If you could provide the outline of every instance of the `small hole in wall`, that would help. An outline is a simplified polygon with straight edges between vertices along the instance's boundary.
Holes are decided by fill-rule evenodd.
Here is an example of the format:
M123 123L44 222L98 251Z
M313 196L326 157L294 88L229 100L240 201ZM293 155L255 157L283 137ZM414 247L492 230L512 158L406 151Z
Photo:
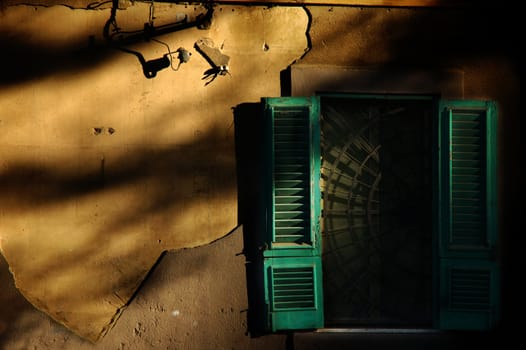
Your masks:
M102 133L103 129L102 127L94 127L92 130L92 131L94 135L98 135Z
M115 129L111 127L108 128L108 133L111 135L115 133Z
M269 45L266 43L264 43L262 48L264 52L265 51L268 51L269 49Z

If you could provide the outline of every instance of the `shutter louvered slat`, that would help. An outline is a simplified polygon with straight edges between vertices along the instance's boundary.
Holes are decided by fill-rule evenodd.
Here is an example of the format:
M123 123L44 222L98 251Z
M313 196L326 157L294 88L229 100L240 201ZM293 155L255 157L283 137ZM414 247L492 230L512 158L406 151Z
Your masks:
M480 246L485 243L485 237L482 212L483 196L482 174L485 155L481 146L482 136L481 113L453 113L451 120L451 216L452 223L451 244L458 245Z
M453 268L451 272L451 293L450 297L452 310L471 310L485 311L489 310L490 304L490 273L486 270L465 270Z
M498 291L499 278L497 265L487 260L475 259L441 259L441 300L440 329L475 329L479 330L492 328L498 319L499 312Z
M274 240L278 243L301 243L310 241L309 196L310 191L309 162L309 109L280 109L279 113L274 113L274 226ZM301 203L292 213L287 206L297 205ZM297 195L301 193L301 197L286 196L292 194Z
M314 273L312 268L273 268L274 290L273 307L278 310L283 309L305 308L314 307L315 303L314 294Z

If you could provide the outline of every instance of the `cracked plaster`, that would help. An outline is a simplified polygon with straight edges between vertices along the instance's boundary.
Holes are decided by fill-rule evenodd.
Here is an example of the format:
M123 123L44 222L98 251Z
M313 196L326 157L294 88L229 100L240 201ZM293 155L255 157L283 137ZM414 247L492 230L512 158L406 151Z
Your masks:
M136 56L124 51L105 48L101 30L110 16L110 9L91 11L63 7L6 6L0 13L0 31L15 56L9 69L22 71L1 83L0 98L0 249L9 264L18 289L36 307L81 336L93 341L99 340L113 325L128 302L163 251L200 246L224 236L237 225L237 208L233 118L231 108L240 103L258 101L260 96L280 96L280 71L306 53L308 17L303 8L217 7L209 30L192 28L158 37L161 42L137 42L125 48L141 53L147 61L166 54L166 43L172 48L185 47L193 53L191 60L175 72L169 69L160 70L155 78L147 79ZM193 43L201 37L210 37L230 58L231 76L221 76L205 88L201 76L210 66L193 48ZM126 10L117 12L118 25L139 29L148 17L148 5L137 3ZM159 21L174 13L187 12L193 15L203 9L165 3L158 7ZM18 66L16 56L34 52L30 67Z

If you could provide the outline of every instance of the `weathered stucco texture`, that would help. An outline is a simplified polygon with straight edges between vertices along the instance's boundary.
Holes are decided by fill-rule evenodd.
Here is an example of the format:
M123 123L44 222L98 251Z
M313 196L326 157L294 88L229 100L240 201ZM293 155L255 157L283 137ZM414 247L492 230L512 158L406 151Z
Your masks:
M377 335L341 337L337 333L252 336L247 322L249 265L246 240L250 224L241 215L255 208L243 191L255 185L251 179L236 178L238 148L233 107L259 101L261 97L287 95L286 67L312 67L323 72L354 71L360 73L336 75L328 85L352 92L372 92L381 87L397 87L384 92L403 92L416 85L410 80L419 75L441 90L423 90L456 99L492 99L499 107L498 155L499 163L499 259L502 272L502 329L510 325L518 298L516 241L523 235L519 230L520 149L518 23L509 9L503 7L393 8L310 6L305 7L217 6L209 29L190 28L156 37L162 42L141 40L114 49L104 40L103 29L110 18L111 2L64 0L74 7L9 6L20 0L9 0L0 10L0 247L5 259L0 259L0 348L12 349L342 349L391 349L397 345L406 348L408 335L397 336L398 344ZM207 86L202 74L211 67L193 47L197 40L207 37L230 58L230 75L219 76ZM123 31L140 30L149 19L149 2L118 1L122 8L116 12L116 24ZM138 54L147 62L161 58L169 50L185 47L193 56L176 71L165 67L152 79L145 78ZM200 6L155 2L155 24L164 25L186 14L192 20L206 10ZM464 349L472 340L437 344L423 335L411 349ZM492 342L476 333L475 337L486 346L503 346L498 337ZM310 87L316 91L316 76L307 76ZM155 269L137 289L157 260ZM158 260L162 251L171 251ZM443 87L454 87L445 94Z
M0 12L0 32L6 40L6 46L32 65L26 68L36 74L27 75L14 57L3 69L20 70L20 74L7 73L8 81L0 90L0 170L2 195L0 199L0 247L21 292L31 303L80 335L94 341L105 333L163 251L199 246L219 239L237 226L237 201L233 117L231 108L242 102L257 101L263 96L280 95L279 73L307 50L307 13L300 8L231 7L216 9L209 30L191 28L155 37L162 42L141 40L120 47L128 51L108 48L102 34L111 9L82 10L65 7L11 6ZM207 86L202 73L212 67L192 46L200 38L210 38L230 59L231 75L219 76ZM147 61L162 57L168 50L183 47L193 55L175 71L168 67L151 79L145 78L137 52ZM117 12L116 22L122 31L141 30L149 18L149 3L137 3ZM191 18L206 11L201 7L156 4L154 24L165 24L186 14ZM52 69L39 66L50 64Z
M10 320L10 324L0 324L0 348L13 350L40 349L66 349L77 350L98 349L111 350L148 349L233 349L237 350L250 349L257 350L286 349L286 335L275 335L253 338L247 335L247 301L244 256L240 253L243 249L243 233L241 227L220 240L198 248L166 253L144 283L133 300L107 335L94 344L85 339L79 337L52 321L45 315L36 311L17 294L11 283L4 285L8 295L0 295L0 302L8 303L8 307L17 311ZM4 261L0 255L0 268ZM226 277L227 272L236 278Z

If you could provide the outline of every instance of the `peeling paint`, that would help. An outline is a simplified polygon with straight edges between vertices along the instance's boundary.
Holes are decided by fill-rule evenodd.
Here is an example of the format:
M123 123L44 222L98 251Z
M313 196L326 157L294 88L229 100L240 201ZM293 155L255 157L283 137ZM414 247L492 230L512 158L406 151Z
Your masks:
M0 157L7 170L0 173L0 202L2 251L11 268L19 290L32 304L81 336L96 343L110 331L162 251L205 245L222 237L237 226L237 198L232 105L280 94L280 72L305 52L307 41L305 35L308 19L302 8L226 7L215 14L209 29L190 28L158 36L153 40L128 43L115 50L96 44L104 41L103 30L110 17L110 8L91 10L72 10L63 6L38 7L38 12L29 6L11 6L0 12L0 32L10 38L9 51L22 55L10 63L14 67L28 59L24 53L31 52L40 63L27 71L0 77L0 103L2 110L2 138L0 142ZM167 46L189 48L201 37L209 37L229 59L236 72L205 87L201 78L211 65L204 59L192 59L176 72L169 69L157 70L155 76L145 77L140 63L132 52L140 53L146 63L167 54ZM116 15L117 25L128 30L142 29L149 18L149 3L136 3ZM201 14L203 8L165 3L156 8L155 24L167 23L180 13ZM271 49L262 55L261 45L264 41ZM144 324L138 330L142 335Z

